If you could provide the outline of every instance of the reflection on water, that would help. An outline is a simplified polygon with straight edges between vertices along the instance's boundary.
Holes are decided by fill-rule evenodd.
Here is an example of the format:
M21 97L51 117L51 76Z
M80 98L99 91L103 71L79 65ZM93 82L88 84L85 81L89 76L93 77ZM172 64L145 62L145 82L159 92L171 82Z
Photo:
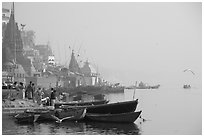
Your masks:
M137 125L133 123L123 124L115 123L111 123L91 122L80 122L70 121L59 123L51 122L37 123L39 122L27 124L29 123L19 123L15 121L14 120L14 119L8 123L4 124L5 125L9 125L11 124L16 126L10 127L9 128L4 126L3 129L3 134L11 135L14 134L30 134L28 135L41 134L47 135L52 134L57 135L70 134L75 135L80 134L93 135L108 135L125 134L136 135L140 134L139 131L140 131ZM10 117L4 116L7 119L11 119Z
M125 134L136 135L140 134L139 131L138 126L134 123L121 124L115 123L107 123L93 122L89 122L87 123L86 124L87 128L90 129L98 134L112 135L119 134Z
M137 135L135 134L150 135L162 135L160 134L169 135L198 135L202 134L202 89L193 89L185 90L181 88L179 89L167 89L161 88L156 90L137 90L134 92L133 90L127 90L123 93L115 94L107 94L106 97L112 102L117 102L122 101L133 100L133 94L135 93L135 98L139 99L137 110L142 110L142 118L146 119L144 121L141 119L137 119L135 123L129 124L121 124L94 122L68 122L70 121L60 123L50 122L39 123L29 124L20 124L15 122L14 119L6 115L2 115L2 134L43 134L48 135L53 134L58 135L56 134L63 135L67 134L78 135L80 134L85 135L107 135L126 134Z

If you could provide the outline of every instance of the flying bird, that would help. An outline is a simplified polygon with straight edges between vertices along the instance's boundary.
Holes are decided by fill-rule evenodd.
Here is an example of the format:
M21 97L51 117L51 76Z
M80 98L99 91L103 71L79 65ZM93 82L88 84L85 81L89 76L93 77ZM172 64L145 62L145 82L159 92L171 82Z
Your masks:
M186 69L182 72L186 72L189 71L194 75L196 74L190 69Z
M21 25L22 31L26 25L27 24L21 24Z
M21 24L22 27L25 27L27 25L25 24Z

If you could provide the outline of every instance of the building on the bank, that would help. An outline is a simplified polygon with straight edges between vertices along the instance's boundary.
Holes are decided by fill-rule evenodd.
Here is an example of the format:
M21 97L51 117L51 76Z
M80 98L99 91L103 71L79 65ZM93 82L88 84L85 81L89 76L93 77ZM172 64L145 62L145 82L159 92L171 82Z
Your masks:
M16 81L25 83L25 78L27 75L22 66L23 65L17 64L16 64L13 62L6 62L4 65L3 71L7 73L9 77L12 77L12 82L15 82Z
M5 32L7 23L9 22L10 13L10 9L2 8L2 39L4 36Z
M23 65L17 64L16 63L16 67L14 71L14 81L16 81L20 82L25 83L25 78L27 75L22 66Z
M14 74L15 66L13 62L6 62L4 65L3 69L2 70L2 82L11 83L15 82L14 81Z
M9 20L10 14L10 9L2 8L2 24L7 24Z
M68 86L72 85L70 86L76 86L74 87L81 86L93 86L98 85L99 80L98 78L98 74L94 68L90 64L87 60L82 68L80 68L74 54L74 51L72 51L72 53L69 65L69 69L67 71L67 76L66 80L67 79L64 85Z
M84 79L83 83L84 81L83 85L90 85L95 86L93 85L98 85L99 80L98 79L98 73L96 71L93 67L94 66L91 66L89 62L87 61L89 60L87 60L84 65L81 69L82 74L84 75Z
M50 55L52 56L48 56L48 64L51 65L55 65L55 59L54 55Z
M49 76L45 76L37 77L39 76L26 77L25 80L26 80L26 84L29 84L30 80L31 81L38 87L44 88L46 89L50 89L52 86L52 88L56 87L57 83L58 83L58 79L56 75L47 75Z
M22 42L20 30L18 29L18 25L15 21L14 10L14 3L12 8L11 13L9 20L9 21L6 26L5 33L3 38L2 47L2 69L5 69L7 61L8 62L12 62L13 60L15 64L20 64L23 68L26 74L29 75L31 74L31 61L23 55L23 44ZM13 76L16 77L16 76L17 75Z
M23 49L26 51L30 49L34 49L33 48L35 45L35 32L32 30L24 30L24 28L26 25L25 24L21 24L21 36L23 44Z
M72 78L71 85L75 87L82 86L84 83L84 78L82 72L81 74L81 70L77 61L74 54L74 51L72 51L71 57L69 65L68 74L68 78L69 76L71 80ZM71 82L69 81L68 81L69 83Z
M42 72L43 70L43 65L42 56L40 56L39 51L31 48L29 49L27 49L24 55L25 56L31 60L31 64L32 64L31 68L31 72L32 74L31 75L34 73Z
M50 48L49 44L45 45L36 45L32 48L39 51L39 56L41 56L42 60L43 63L48 64L48 60L49 56L52 56L53 55L51 47Z
M15 82L14 81L13 74L12 76L9 72L5 71L2 71L2 82L7 84Z
M70 60L69 67L69 71L73 73L81 73L81 71L78 63L75 57L74 52L72 49L71 59Z

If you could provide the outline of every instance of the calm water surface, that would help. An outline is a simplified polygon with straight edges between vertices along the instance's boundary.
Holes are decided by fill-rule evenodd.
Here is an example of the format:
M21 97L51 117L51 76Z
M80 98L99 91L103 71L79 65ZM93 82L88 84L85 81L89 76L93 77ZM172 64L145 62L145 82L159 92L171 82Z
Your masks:
M135 98L139 98L139 104L137 110L142 110L142 117L146 120L138 119L134 123L130 124L116 124L112 123L90 122L64 122L60 124L51 122L44 123L24 124L19 124L15 122L13 118L5 115L2 116L2 134L47 134L45 135L54 134L65 134L80 135L78 134L87 135L106 135L125 134L132 135L136 134L147 135L201 135L202 133L202 90L197 88L187 89L177 88L179 89L161 88L160 89L148 90L136 90L134 93L134 90L127 90L123 93L113 94L106 94L106 98L110 100L110 102L117 102L124 101L133 100L133 95L135 92Z

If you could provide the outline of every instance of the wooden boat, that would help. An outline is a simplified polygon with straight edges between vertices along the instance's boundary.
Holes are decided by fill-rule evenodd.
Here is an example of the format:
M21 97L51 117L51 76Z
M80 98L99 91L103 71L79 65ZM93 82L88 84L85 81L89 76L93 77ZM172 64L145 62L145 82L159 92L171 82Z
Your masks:
M145 85L135 86L131 86L124 88L127 89L158 89L160 87L159 83L158 85L151 86Z
M125 88L126 87L120 86L102 86L101 92L108 93L123 93Z
M138 98L137 100L131 101L122 102L114 103L106 104L91 106L87 107L87 113L93 113L106 114L110 113L108 114L116 114L120 113L133 112L135 111L138 103Z
M84 106L95 105L106 104L110 101L106 100L95 100L97 101L83 102L63 102L55 103L55 108L58 108L62 105L77 106Z
M189 85L183 85L183 88L186 89L190 89L192 87Z
M131 101L120 102L116 103L104 104L100 105L88 106L72 106L62 105L61 108L68 108L72 107L79 108L87 108L87 113L91 113L104 114L116 114L121 113L134 112L136 109L138 103L138 99Z
M59 123L60 123L65 120L71 120L75 121L80 120L84 118L86 113L86 108L76 108L72 107L74 108L59 109L51 110L48 112L40 115L40 116L38 120L40 121L44 121L48 120L51 121L55 121Z
M140 115L142 111L140 111L136 112L123 113L117 114L99 114L87 113L86 115L86 119L89 120L97 121L108 122L126 123L133 123Z
M25 112L21 113L20 113L14 116L17 120L19 122L26 122L31 123L35 122L39 119L41 115L46 114L50 112L50 110L42 108L43 109L27 109L23 111Z
M19 113L21 114L17 114L15 117L19 123L20 122L32 123L36 121L37 121L38 117L39 119L40 114L28 113Z
M158 89L160 87L159 83L158 85L152 86L149 87L152 89Z
M86 108L79 109L77 108L69 108L67 109L57 109L55 115L50 115L56 120L58 121L56 122L62 122L64 120L71 120L75 121L80 120L84 118L86 113Z
M137 86L136 89L158 89L160 87L159 83L158 85L150 86Z

